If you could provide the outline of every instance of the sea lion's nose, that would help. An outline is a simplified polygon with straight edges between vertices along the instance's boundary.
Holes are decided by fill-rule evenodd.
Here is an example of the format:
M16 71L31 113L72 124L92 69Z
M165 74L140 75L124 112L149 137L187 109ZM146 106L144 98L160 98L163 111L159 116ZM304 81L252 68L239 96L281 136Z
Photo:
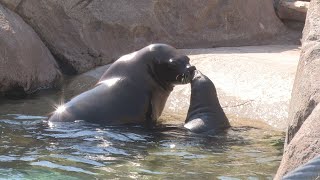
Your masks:
M189 63L186 67L187 69L187 73L185 73L185 79L189 82L191 82L193 78L195 70L196 70L196 67L195 66L191 66Z
M187 65L187 70L191 73L189 74L193 74L193 73L196 69L196 67L195 66Z
M195 66L191 66L189 63L187 66L188 71L191 72L195 71L197 68Z

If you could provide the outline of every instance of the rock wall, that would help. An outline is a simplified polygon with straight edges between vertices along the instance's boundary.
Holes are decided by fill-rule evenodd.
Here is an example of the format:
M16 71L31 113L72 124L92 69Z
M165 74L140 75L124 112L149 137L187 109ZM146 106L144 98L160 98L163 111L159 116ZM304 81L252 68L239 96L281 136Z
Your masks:
M277 173L277 177L274 179L279 179L289 172L308 162L308 161L312 159L320 154L320 140L319 142L320 136L320 105L318 105L312 112L305 121L290 143L286 148L283 157L282 161Z
M310 3L310 7L307 13L306 23L303 32L303 45L299 63L293 89L289 112L289 124L283 158L280 166L278 170L276 179L280 179L283 175L292 170L305 163L320 153L320 145L319 141L320 135L320 104L319 106L320 98L320 40L320 0L312 0Z
M0 0L4 4L16 12L33 27L57 59L63 72L71 74L81 73L91 69L96 66L110 63L121 55L126 54L154 42L168 43L178 48L203 48L219 46L233 46L267 44L271 42L270 40L280 33L284 32L285 28L275 14L273 6L273 0L208 0L196 1L174 0L141 0L137 1L127 0L106 1L94 0L10 0Z
M303 31L303 44L300 59L298 66L293 89L289 112L289 118L290 122L288 130L287 141L287 145L298 131L303 123L308 117L316 106L320 101L320 59L320 0L315 0L311 1L310 8L307 14L307 17L305 27Z
M24 22L19 16L10 10L4 7L0 3L0 95L17 94L15 95L29 93L41 88L46 88L54 86L59 82L61 75L55 60L49 51L31 27Z

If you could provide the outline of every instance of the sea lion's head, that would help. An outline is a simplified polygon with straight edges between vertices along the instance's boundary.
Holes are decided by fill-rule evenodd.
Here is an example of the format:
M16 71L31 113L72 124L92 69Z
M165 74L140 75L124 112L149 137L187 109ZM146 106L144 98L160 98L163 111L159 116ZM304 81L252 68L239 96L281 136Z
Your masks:
M188 57L184 55L176 57L170 59L168 63L168 71L167 76L168 80L174 84L185 84L190 83L193 77L194 71L196 70L195 66L192 66L189 61L190 61L189 57Z
M193 74L196 68L190 64L189 59L187 56L183 55L179 55L171 58L166 61L162 61L159 65L158 63L157 67L155 68L157 76L168 83L173 85L186 84L191 82L193 77Z
M149 49L155 53L155 57L156 61L154 68L156 75L158 78L168 83L173 85L184 84L190 83L193 77L193 74L196 68L190 64L190 61L189 57L183 54L179 53L176 49L171 46L163 44L156 44L154 45L149 45L152 47Z

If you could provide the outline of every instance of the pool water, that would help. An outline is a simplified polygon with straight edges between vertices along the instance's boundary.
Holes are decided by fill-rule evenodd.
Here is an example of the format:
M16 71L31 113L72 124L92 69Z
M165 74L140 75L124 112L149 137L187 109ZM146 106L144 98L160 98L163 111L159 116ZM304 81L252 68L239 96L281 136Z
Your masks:
M254 127L247 125L238 125L219 135L198 135L185 131L180 124L173 124L153 130L147 130L140 126L126 127L104 127L80 121L69 123L48 123L46 119L49 112L53 110L54 103L60 101L61 93L52 91L35 95L22 100L10 100L0 99L0 179L222 179L272 179L280 163L282 152L283 133L272 130L268 128Z

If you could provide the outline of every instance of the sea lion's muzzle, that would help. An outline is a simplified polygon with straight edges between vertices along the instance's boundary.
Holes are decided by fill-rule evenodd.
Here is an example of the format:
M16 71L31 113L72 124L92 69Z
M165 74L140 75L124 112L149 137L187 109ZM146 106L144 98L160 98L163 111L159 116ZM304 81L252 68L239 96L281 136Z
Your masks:
M195 66L187 65L187 69L185 73L177 75L176 80L181 83L184 84L190 83L191 82L193 78L194 72L196 69L196 67Z

